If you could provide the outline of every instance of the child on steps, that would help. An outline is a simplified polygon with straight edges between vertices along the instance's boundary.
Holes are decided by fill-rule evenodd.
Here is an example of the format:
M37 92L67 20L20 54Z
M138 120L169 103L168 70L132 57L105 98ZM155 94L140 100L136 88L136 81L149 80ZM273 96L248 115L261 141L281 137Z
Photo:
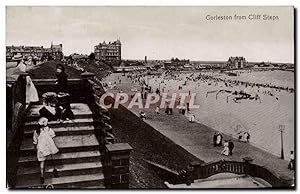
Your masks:
M55 154L59 151L54 142L53 139L55 135L54 131L47 126L48 122L48 119L44 117L41 117L38 122L39 126L39 128L38 129L34 131L33 138L33 143L37 152L37 158L40 163L41 181L42 185L44 182L44 169L45 171L44 163L46 159L47 156Z

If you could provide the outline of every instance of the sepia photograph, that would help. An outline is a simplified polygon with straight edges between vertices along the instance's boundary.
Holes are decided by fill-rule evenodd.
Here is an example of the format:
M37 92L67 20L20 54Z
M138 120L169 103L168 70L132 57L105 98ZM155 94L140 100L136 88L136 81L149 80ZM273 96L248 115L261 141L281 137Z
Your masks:
M292 6L5 6L6 74L6 186L9 190L44 189L136 190L141 189L181 190L226 189L279 189L296 190L296 120L295 23L296 9Z

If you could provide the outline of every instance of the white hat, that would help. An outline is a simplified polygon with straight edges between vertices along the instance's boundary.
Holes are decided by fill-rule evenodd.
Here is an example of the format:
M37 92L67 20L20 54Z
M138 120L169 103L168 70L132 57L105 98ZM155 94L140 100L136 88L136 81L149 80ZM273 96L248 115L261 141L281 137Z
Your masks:
M38 122L39 125L43 126L47 126L48 120L47 118L43 117L41 117Z

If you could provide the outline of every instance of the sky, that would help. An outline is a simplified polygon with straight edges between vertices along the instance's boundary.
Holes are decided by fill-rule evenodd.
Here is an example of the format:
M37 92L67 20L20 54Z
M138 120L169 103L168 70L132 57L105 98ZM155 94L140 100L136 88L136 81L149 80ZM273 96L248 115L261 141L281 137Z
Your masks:
M144 59L145 55L149 59L170 59L174 57L193 60L224 61L231 56L243 56L249 61L294 62L294 7L31 7L7 6L6 11L6 45L26 45L50 47L51 42L55 44L63 43L63 51L65 55L75 53L90 54L98 43L113 41L119 38L122 44L122 59ZM234 19L234 15L245 16L246 20L208 20L208 16L230 16ZM263 20L263 15L279 17L275 20ZM249 14L261 15L260 19L250 20Z

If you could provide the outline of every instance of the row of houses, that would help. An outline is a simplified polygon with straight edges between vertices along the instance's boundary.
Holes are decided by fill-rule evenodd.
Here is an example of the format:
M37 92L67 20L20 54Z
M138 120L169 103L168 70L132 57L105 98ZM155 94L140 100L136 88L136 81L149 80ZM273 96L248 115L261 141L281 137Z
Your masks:
M63 58L62 44L56 45L55 45L51 43L51 46L48 48L46 48L42 46L13 46L15 45L10 46L6 46L6 57L7 61L16 59L21 58L28 58L30 57L39 60L45 59L60 60Z
M16 58L26 58L30 57L38 59L42 59L43 58L48 59L59 60L63 59L63 57L62 44L57 45L51 44L52 45L48 48L41 46L6 46L6 59L9 60L13 60ZM118 40L111 42L106 43L105 41L102 43L100 43L94 47L95 60L106 61L121 61L121 42L118 38Z

